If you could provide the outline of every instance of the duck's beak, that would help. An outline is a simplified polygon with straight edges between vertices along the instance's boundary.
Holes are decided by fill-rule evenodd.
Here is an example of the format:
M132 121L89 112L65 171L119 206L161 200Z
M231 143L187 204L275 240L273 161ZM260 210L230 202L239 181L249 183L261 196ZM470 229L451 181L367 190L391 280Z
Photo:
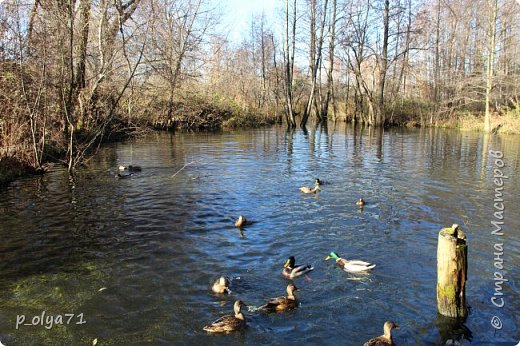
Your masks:
M284 265L285 268L289 267L290 263L290 260L287 260Z
M394 327L394 329L400 329L400 326L396 324Z
M332 259L330 258L332 257L328 256L324 259L327 260Z

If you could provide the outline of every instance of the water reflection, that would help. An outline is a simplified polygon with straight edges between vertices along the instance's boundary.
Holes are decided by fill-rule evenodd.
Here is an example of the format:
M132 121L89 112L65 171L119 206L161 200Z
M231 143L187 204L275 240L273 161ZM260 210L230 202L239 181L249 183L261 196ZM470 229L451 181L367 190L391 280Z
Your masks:
M471 342L473 338L472 333L465 324L466 322L466 318L451 318L438 314L436 325L439 330L439 333L441 337L441 345L458 345L462 344L464 340Z
M146 138L106 148L70 182L64 169L56 169L48 175L20 180L1 193L0 248L0 340L5 344L87 344L97 337L100 343L217 344L283 344L290 340L295 343L332 344L342 337L350 344L360 344L380 332L385 319L393 319L403 328L394 335L399 344L439 344L451 339L467 344L511 341L519 321L518 286L514 279L520 277L520 217L514 208L520 201L518 170L520 159L519 136L492 136L437 129L377 129L331 124L327 127L310 125L308 133L278 128L208 134L155 134ZM437 317L435 295L436 241L439 228L455 223L464 224L470 247L467 298L473 308L465 323L447 323ZM216 316L228 313L237 297L254 306L284 291L288 281L280 275L285 259L292 255L316 267L307 279L296 279L302 305L286 315L268 316L246 313L250 327L242 334L223 336L207 336L200 328ZM488 233L492 209L493 187L489 150L503 150L506 163L504 174L510 177L504 195L507 205L506 258L510 285L503 287L509 303L500 311L504 317L504 333L494 336L488 319L495 313L488 297L493 294L492 241ZM84 312L88 322L80 327L12 329L17 313L35 314L44 309L57 313L71 310ZM351 275L323 260L330 251L378 264L368 275ZM219 274L233 277L233 292L228 298L212 295L210 285ZM142 166L143 171L127 179L113 178L118 164ZM312 184L316 177L328 182L317 196L302 195L297 188ZM241 230L234 227L234 220L241 214L256 222ZM362 210L354 204L359 197L368 201Z

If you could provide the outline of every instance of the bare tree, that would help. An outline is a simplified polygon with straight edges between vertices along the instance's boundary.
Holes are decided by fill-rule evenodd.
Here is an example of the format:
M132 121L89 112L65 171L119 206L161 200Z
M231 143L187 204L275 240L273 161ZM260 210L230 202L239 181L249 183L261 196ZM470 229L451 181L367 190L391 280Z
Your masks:
M485 109L484 132L490 132L491 130L490 98L491 92L493 85L493 74L494 66L495 46L496 35L497 15L497 0L488 0L488 9L489 13L488 32L487 55L486 68Z
M296 40L296 19L297 21L296 12L297 14L296 0L293 1L293 12L291 26L292 30L289 31L290 22L289 21L289 0L286 0L285 17L285 40L284 55L285 77L284 84L285 90L286 112L286 120L288 127L292 128L296 126L295 112L293 108L293 87L294 65L294 59Z
M325 0L323 6L322 19L320 27L320 32L318 38L318 43L317 50L315 56L314 66L312 70L311 81L311 87L307 103L306 104L300 125L302 128L305 127L311 112L311 108L314 101L317 79L317 73L320 68L322 59L322 50L324 38L324 33L326 21L326 17L328 2L328 0Z

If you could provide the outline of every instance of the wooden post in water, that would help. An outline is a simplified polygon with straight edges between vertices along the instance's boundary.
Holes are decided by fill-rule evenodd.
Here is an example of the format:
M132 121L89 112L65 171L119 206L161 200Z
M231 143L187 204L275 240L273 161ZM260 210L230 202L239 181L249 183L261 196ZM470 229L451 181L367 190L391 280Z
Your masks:
M460 230L458 225L454 224L451 228L443 228L439 233L437 255L437 302L438 312L442 315L457 318L467 316L467 308L465 298L465 286L467 278L467 247L465 234Z

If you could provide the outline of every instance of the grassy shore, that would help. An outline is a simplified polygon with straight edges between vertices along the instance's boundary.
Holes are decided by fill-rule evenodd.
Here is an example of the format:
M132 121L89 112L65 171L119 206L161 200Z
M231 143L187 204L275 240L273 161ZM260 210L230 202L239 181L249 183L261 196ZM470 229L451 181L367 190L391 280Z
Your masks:
M520 134L520 111L510 111L502 115L493 115L491 119L491 128L493 133L508 134ZM452 119L442 122L440 122L438 126L448 128L457 128L466 131L477 131L482 132L484 129L484 121L483 116L476 116L470 113L466 113Z

